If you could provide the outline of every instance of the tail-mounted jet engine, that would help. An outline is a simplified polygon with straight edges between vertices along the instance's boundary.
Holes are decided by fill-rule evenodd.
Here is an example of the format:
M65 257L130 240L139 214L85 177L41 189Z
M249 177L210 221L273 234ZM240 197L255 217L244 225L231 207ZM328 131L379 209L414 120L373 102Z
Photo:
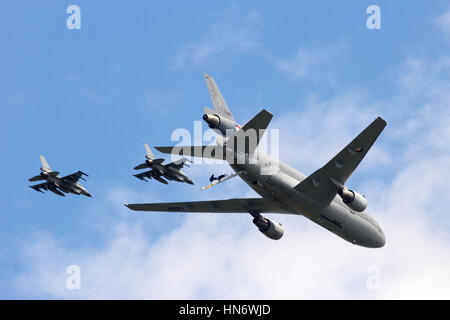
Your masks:
M219 130L225 136L230 133L234 133L235 130L239 128L239 126L233 121L223 117L213 114L204 114L203 116L203 120L207 123L210 128Z
M281 239L284 233L284 229L282 228L281 224L275 222L269 219L264 217L260 214L258 213L254 213L250 212L250 214L254 217L253 222L258 228L261 233L262 233L269 238L274 240L278 240Z
M344 203L350 208L358 212L363 212L367 207L367 201L364 196L354 191L347 189L339 189L338 192Z

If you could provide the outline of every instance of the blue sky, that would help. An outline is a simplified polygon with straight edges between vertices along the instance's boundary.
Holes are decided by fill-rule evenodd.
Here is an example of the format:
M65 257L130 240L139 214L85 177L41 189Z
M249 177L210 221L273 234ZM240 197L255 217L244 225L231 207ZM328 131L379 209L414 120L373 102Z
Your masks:
M409 280L429 273L415 270L413 261L393 263L397 252L411 253L404 235L417 234L418 248L429 242L436 244L437 252L425 259L450 263L448 229L450 222L444 206L450 202L447 195L435 193L449 188L448 169L449 106L450 8L447 1L317 1L313 2L207 1L162 3L146 1L111 2L91 1L3 1L0 13L0 100L2 115L0 122L2 180L0 238L0 298L305 298L379 298L420 297L435 280L426 278L411 290ZM201 194L199 188L215 170L227 170L224 166L197 165L185 171L193 176L195 185L143 183L132 177L132 168L144 159L143 141L153 145L172 145L171 134L176 128L194 129L193 121L201 120L203 107L212 105L201 73L213 75L236 119L243 124L264 106L275 115L271 127L280 129L280 158L307 175L318 168L379 114L387 120L389 125L350 183L368 196L372 213L386 231L388 244L376 253L351 246L299 217L282 218L292 225L284 242L268 243L244 217L137 215L129 212L120 204L135 201L165 201L254 196L242 182L234 181L220 189ZM306 281L293 282L299 290L265 285L261 279L279 274L273 265L259 264L261 278L244 272L253 266L250 258L254 247L264 247L282 262L305 268L302 272L313 275L318 266L301 264L305 260L323 263L335 259L320 281L325 291L319 291ZM39 171L39 154L44 154L52 168L64 174L82 170L91 175L85 185L94 198L37 193L28 188L28 179ZM366 290L366 266L378 265L386 276L383 289L375 292ZM83 289L74 292L65 288L66 266L78 263L83 273ZM67 7L73 3L81 7L81 30L66 29ZM382 30L368 30L366 8L372 4L380 5ZM424 297L450 298L450 291L444 287L450 276L443 271L440 289ZM203 259L218 273L209 274L215 281L205 282L205 274L197 263ZM172 268L180 264L180 248L198 258L183 256L186 269L173 273ZM295 259L289 262L289 252L300 243L310 243L310 248L296 251ZM175 290L177 276L193 279ZM131 269L118 257L128 252ZM235 279L224 285L219 272ZM220 258L211 253L219 248L224 252ZM403 270L404 278L401 283L396 270ZM107 285L101 281L98 273L109 279ZM349 267L352 275L339 273Z

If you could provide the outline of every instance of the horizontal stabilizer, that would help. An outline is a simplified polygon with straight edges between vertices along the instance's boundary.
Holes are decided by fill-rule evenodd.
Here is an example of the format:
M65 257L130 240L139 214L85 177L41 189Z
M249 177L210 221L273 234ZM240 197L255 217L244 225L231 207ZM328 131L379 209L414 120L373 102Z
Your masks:
M273 115L264 109L263 109L240 129L231 136L226 143L228 148L232 147L234 151L239 151L247 154L253 154L266 130L273 116Z
M44 178L39 175L38 175L36 176L35 176L29 179L28 181L32 182L36 181L45 180Z
M138 170L145 169L149 167L147 163L142 163L137 166L133 168L135 169L133 170Z

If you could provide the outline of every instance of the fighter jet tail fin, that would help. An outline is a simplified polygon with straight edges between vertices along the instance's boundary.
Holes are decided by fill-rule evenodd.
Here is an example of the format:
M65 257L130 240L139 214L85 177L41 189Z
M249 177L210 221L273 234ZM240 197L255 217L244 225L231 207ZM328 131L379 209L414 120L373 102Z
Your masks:
M149 159L153 159L155 158L147 143L144 143L144 146L146 150L146 158Z
M263 109L240 129L233 134L226 142L227 147L230 147L230 145L237 151L243 152L247 154L253 154L261 140L273 116L272 114L267 111L268 110Z
M205 73L202 75L204 75L208 88L214 108L214 113L215 113L226 118L235 122L234 118L229 109L222 95L213 78L209 75ZM209 113L205 110L206 115L207 114L211 114L211 112ZM212 109L207 108L210 110Z
M40 155L41 164L42 166L41 165L41 170L45 172L50 172L52 171L45 158L43 155Z
M154 164L161 164L166 159L160 158L155 158L154 154L152 153L148 144L144 143L144 146L146 150L146 154L145 158L147 159L146 162L140 164L135 167L134 166L134 170L138 170L145 169L153 166L151 165Z

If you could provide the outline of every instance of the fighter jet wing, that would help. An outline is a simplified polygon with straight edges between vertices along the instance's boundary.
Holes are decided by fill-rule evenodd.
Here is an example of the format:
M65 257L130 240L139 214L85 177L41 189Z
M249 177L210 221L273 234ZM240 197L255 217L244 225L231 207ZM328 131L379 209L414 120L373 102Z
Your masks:
M44 183L38 184L37 185L29 186L31 188L39 192L44 193L41 189L48 190L49 183L47 182Z
M147 181L147 179L151 179L153 178L162 183L167 184L168 184L168 182L162 178L160 173L159 172L159 171L152 170L148 170L148 171L143 172L133 175L137 178L143 181Z
M81 171L78 171L78 172L62 177L61 179L65 181L70 183L74 183L78 182L79 179L86 180L81 176L89 176Z
M249 211L253 211L261 213L294 213L278 206L275 202L262 198L236 198L232 199L224 200L204 201L184 202L158 203L130 204L125 204L129 209L137 211L169 212L187 212L210 213L248 213Z
M308 199L313 201L319 206L325 206L329 205L337 193L339 189L343 189L347 180L359 164L380 134L386 125L386 121L378 117L351 142L324 166L316 171L293 188L302 194Z
M177 160L171 163L164 165L167 167L171 167L175 168L179 170L185 166L187 164L185 163L190 161L188 159L183 157L183 158Z
M149 178L149 179L153 178L155 173L154 170L150 170L136 174L134 174L135 177L141 180L146 181L148 181L144 178Z

